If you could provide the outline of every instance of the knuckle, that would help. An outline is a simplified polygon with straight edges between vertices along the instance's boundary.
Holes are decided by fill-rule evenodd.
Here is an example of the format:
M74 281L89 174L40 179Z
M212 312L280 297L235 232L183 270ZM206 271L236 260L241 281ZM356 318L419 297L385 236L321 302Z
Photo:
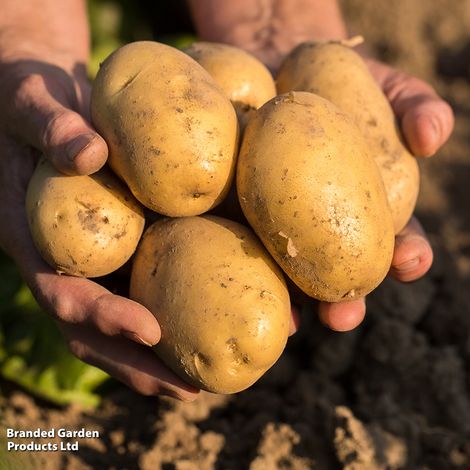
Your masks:
M402 71L401 71L397 73L395 81L395 85L399 90L408 92L412 91L416 94L426 94L437 95L432 85L427 82L426 81Z
M2 125L11 130L16 124L16 119L19 110L27 113L36 107L37 97L47 92L46 84L43 76L38 73L25 72L21 70L13 70L9 75L0 77L0 88L2 91L2 98L5 97L5 110L1 114ZM13 135L16 135L13 129Z
M60 138L60 135L62 135L71 127L73 120L73 114L64 108L64 109L57 111L49 117L46 121L43 128L42 132L42 136L43 144L47 147L51 147L56 146Z
M133 389L139 393L145 396L153 396L157 395L161 393L161 387L156 379L148 376L141 377L130 376L128 385Z
M71 302L67 295L56 294L51 298L49 303L50 307L49 309L53 315L62 321L68 323L75 323L73 316Z
M425 81L414 76L409 75L405 75L405 77L404 81L406 86L416 88L423 88L423 87L429 90L433 90L433 87Z
M41 74L36 73L32 73L23 77L20 81L18 85L16 90L15 97L22 102L30 100L30 97L35 95L46 90L46 84L44 78Z
M398 102L399 100L418 97L437 96L436 92L432 86L423 80L416 77L400 71L396 71L393 75L387 82L384 88L384 92L391 102Z
M37 301L40 306L55 318L68 323L72 321L72 307L70 299L67 296L57 292L50 292L37 282L29 283L29 287L33 296Z
M80 341L75 339L71 339L73 340L69 340L68 345L70 352L76 357L81 360L86 362L86 360L88 356L88 349L86 345Z
M21 110L25 113L29 113L32 110L41 109L42 120L39 124L38 132L38 136L43 146L47 148L56 145L60 139L60 135L64 132L73 127L76 117L73 112L52 102L68 102L68 96L57 83L52 81L51 78L40 73L31 72L19 76L12 91L12 110ZM51 95L51 85L54 89L54 100L43 99Z
M106 314L112 306L109 300L110 294L103 294L96 298L91 304L88 310L87 317L89 322L96 326L101 332L107 335L111 335L115 334L115 322L119 321L120 317L111 317Z

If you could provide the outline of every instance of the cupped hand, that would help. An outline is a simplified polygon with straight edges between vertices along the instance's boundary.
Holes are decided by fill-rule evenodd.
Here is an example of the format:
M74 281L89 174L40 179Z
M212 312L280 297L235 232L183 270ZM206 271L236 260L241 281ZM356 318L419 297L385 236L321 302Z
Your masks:
M89 116L90 86L87 78L84 64L75 63L67 57L51 53L47 63L33 56L9 56L8 60L0 61L0 97L2 104L0 115L0 131L19 142L29 145L38 150L49 158L57 169L67 174L91 174L104 165L107 157L107 145L91 126Z
M107 145L91 126L88 114L90 90L84 66L77 65L65 58L52 55L47 63L33 57L20 57L0 63L0 170L0 247L13 258L40 305L56 319L73 353L84 361L99 367L144 395L164 394L189 402L197 396L198 390L182 381L161 363L149 346L156 344L160 337L160 328L155 318L147 309L135 302L113 294L98 284L87 279L58 275L44 263L33 245L26 218L25 193L38 154L44 153L60 171L69 174L88 174L97 170L105 163L107 156Z
M423 81L413 77L375 60L366 59L369 68L389 100L400 124L403 136L409 148L414 155L420 157L432 156L446 141L449 137L453 128L454 122L453 112L448 104L440 98L431 86ZM423 276L430 268L433 258L433 252L424 232L417 219L413 217L402 231L396 238L395 247L391 268L389 274L396 279L403 282L408 282L416 280ZM333 303L321 302L319 306L319 316L322 322L331 329L338 331L348 331L359 325L364 318L366 310L365 299L361 299L337 304Z

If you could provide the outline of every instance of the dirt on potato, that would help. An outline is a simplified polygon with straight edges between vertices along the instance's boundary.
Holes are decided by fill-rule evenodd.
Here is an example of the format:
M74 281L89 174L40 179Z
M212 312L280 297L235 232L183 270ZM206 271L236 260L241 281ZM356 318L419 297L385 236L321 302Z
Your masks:
M218 396L205 393L193 404L178 403L171 400L143 397L121 386L108 394L99 408L92 412L73 407L62 409L51 407L6 384L2 385L5 422L22 429L59 427L97 429L102 437L97 440L81 440L80 452L36 454L39 469L170 469L181 470L230 469L345 469L349 470L384 469L470 469L470 158L470 1L383 0L371 2L360 0L342 0L352 33L361 33L377 56L431 83L452 105L456 114L456 129L450 141L435 158L421 161L422 185L417 214L429 234L435 253L435 260L429 276L406 286L389 279L368 298L368 314L362 326L350 333L334 333L321 326L316 319L315 304L303 311L300 331L291 339L283 356L271 371L251 389L234 396Z

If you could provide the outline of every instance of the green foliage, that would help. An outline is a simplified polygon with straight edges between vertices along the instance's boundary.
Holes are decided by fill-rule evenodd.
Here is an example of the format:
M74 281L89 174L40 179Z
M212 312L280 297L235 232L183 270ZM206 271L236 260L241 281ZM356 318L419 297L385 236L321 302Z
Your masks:
M41 463L35 462L34 454L27 452L9 452L5 450L7 446L7 442L5 438L0 437L0 470L37 470L42 467Z
M100 398L95 390L109 377L105 373L76 359L68 350L67 346L55 322L38 306L29 290L22 281L13 263L0 252L0 375L7 379L20 385L31 393L56 404L61 405L77 401L85 406L96 406ZM117 48L129 42L142 39L152 39L150 30L136 4L130 0L88 0L88 8L91 30L92 50L89 72L90 77L94 77L102 61ZM181 49L197 39L194 36L187 34L159 36L155 39ZM7 468L5 463L0 460L0 468Z
M193 35L189 34L177 34L171 35L161 36L157 38L158 41L167 44L176 48L181 49L187 47L194 42L197 41L197 37Z
M178 48L186 47L197 39L194 35L184 33L160 36L153 38L149 26L139 10L136 3L129 0L88 0L88 9L91 31L92 47L90 63L88 67L89 77L94 78L101 62L116 49L127 43L138 40L156 40Z
M12 262L0 254L0 321L0 375L7 379L20 385L34 395L60 405L76 402L88 407L96 406L101 398L94 391L108 378L107 374L78 360L70 353L57 325L37 304L28 288L21 280Z
M99 68L100 63L110 54L116 49L122 46L126 42L122 37L121 30L123 19L122 9L118 2L90 0L88 4L92 44L92 48L90 62L88 66L88 72L91 79L95 76Z

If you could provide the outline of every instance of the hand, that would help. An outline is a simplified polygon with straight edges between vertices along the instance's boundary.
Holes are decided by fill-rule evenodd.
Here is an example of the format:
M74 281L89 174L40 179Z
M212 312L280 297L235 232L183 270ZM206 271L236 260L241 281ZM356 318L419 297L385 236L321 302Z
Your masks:
M443 145L450 135L454 124L453 114L449 105L439 97L431 86L421 80L407 75L393 68L374 60L366 59L369 68L389 100L396 115L400 122L403 135L409 148L415 156L427 157L432 155ZM423 276L429 269L432 263L433 255L431 247L422 228L417 219L413 217L408 224L396 238L394 255L389 275L402 282L413 281ZM349 302L336 304L321 302L319 308L319 315L322 322L333 330L340 331L347 331L353 329L361 323L365 315L365 298Z
M90 88L84 68L68 58L50 53L46 63L34 57L16 57L0 63L0 158L0 245L5 252L14 258L24 278L41 306L55 317L73 353L82 360L99 367L144 395L166 394L186 401L193 400L199 391L185 383L163 365L148 346L156 344L160 337L159 325L152 314L142 306L126 298L114 295L103 287L87 279L58 275L45 264L37 252L30 237L25 208L25 193L35 162L35 157L40 153L47 155L58 169L69 174L87 174L95 171L103 165L107 156L107 145L89 123L88 115Z

